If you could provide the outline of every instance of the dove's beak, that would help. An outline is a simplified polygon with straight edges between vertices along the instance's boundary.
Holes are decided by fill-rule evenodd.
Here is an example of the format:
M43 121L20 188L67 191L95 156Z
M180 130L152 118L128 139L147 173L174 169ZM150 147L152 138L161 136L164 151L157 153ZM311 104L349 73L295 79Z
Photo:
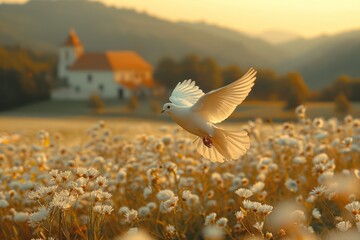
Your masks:
M164 110L162 110L161 113L162 114L166 111Z

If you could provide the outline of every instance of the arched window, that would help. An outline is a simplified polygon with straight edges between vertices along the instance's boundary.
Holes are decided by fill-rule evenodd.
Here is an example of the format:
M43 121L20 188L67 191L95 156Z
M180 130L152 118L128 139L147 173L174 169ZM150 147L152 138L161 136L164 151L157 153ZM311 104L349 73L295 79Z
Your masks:
M80 92L80 90L81 90L79 86L76 86L75 89L76 92Z
M101 83L98 88L99 88L100 91L103 91L104 89L104 87Z

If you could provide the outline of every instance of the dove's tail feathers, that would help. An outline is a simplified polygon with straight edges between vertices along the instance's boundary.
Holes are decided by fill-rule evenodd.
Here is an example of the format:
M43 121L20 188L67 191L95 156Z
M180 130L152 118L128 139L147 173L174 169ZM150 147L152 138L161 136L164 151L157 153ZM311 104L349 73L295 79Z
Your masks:
M215 128L214 136L211 138L213 146L209 148L205 146L201 138L196 138L195 142L198 152L206 158L212 161L217 162L224 162L224 161L237 159L246 153L250 146L250 140L248 134L245 130L239 131L229 131L218 128Z

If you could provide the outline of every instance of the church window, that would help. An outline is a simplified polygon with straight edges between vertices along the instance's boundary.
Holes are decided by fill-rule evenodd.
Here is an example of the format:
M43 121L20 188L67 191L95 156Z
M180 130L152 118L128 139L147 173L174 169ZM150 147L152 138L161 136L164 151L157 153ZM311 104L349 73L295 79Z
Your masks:
M76 92L80 92L80 87L78 86L76 86L75 89Z
M89 84L90 83L91 83L93 78L91 74L88 74L87 79Z
M99 86L99 90L102 91L104 90L104 87L101 83Z
M119 88L118 91L118 97L119 99L123 99L124 95L123 89L121 88Z

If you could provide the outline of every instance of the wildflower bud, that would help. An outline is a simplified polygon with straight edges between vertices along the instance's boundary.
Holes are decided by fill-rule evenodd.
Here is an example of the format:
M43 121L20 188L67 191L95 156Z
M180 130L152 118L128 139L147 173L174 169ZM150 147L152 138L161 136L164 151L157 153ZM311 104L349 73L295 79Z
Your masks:
M176 230L174 226L169 224L169 225L166 226L166 230L165 228L167 238L172 239L174 238L176 234Z
M235 224L233 228L233 232L236 233L238 233L242 231L243 229L242 225L240 224Z
M9 193L10 198L14 197L16 192L14 190L10 190Z
M345 138L343 142L345 146L346 147L350 147L353 141L354 140L350 137L346 137L348 138Z
M227 223L228 223L228 219L224 217L221 218L216 221L216 225L223 228L226 227Z
M296 197L296 202L299 203L303 203L304 201L303 197L304 196L300 195Z
M284 229L280 229L278 233L279 238L283 238L282 237L286 236L286 231Z
M317 219L320 219L321 218L321 214L319 210L316 208L314 208L312 212L313 217Z
M304 105L302 105L298 106L295 110L295 111L299 119L304 119L305 117L306 109Z
M87 175L89 179L93 179L98 176L99 173L97 169L91 168L87 170Z
M191 191L187 190L186 190L182 192L182 200L184 201L188 200L191 196Z
M206 193L208 194L206 194L208 199L210 199L215 196L213 195L215 194L213 190L211 190Z
M360 214L359 214L355 216L355 220L357 227L359 223L360 225Z
M266 232L265 237L265 239L269 240L270 239L274 236L273 235L271 232Z
M206 225L213 224L215 221L217 215L216 213L212 213L206 216L204 225Z
M352 123L353 121L353 117L351 115L347 115L344 119L344 123L348 125Z
M135 210L133 209L125 213L125 220L127 223L131 223L134 222L138 220L138 212Z
M243 212L241 211L237 211L235 214L236 220L240 222L244 219L245 216Z
M262 232L263 226L264 226L264 222L257 222L252 226L260 232Z
M244 187L248 185L249 183L249 182L248 178L243 178L242 181L242 186L244 186Z

